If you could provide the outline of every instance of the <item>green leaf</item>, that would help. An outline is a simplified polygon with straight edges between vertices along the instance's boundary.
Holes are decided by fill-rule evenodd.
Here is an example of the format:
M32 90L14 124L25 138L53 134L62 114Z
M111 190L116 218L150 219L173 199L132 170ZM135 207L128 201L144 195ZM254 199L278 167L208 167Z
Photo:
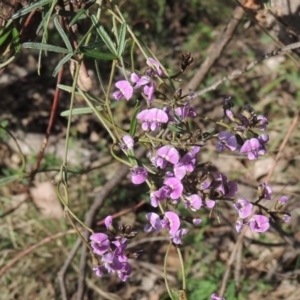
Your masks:
M110 53L106 53L100 52L97 50L87 49L86 47L82 46L83 47L79 47L80 52L89 57L91 57L95 59L104 60L113 60L117 58L117 56Z
M70 22L69 25L70 27L74 25L75 24L77 20L84 18L85 16L83 18L83 15L87 15L87 10L97 1L95 0L94 0L90 2L85 5L85 7L79 10Z
M70 52L74 51L73 50L72 46L66 34L60 24L58 18L58 16L55 16L54 20L54 24L56 28L64 42L66 46L69 51Z
M12 29L13 43L15 51L18 52L20 51L21 47L20 43L20 39L18 30L14 27Z
M73 115L77 115L88 114L93 113L93 109L89 107L86 107L82 108L74 108L72 111L72 117ZM59 115L64 116L69 116L70 114L70 110L65 110L67 111L64 111ZM96 108L98 111L102 111L103 110L102 106L96 106Z
M92 15L91 17L93 24L95 27L99 35L111 52L112 53L116 56L118 56L118 53L114 44L107 32L106 32L104 28L98 21L98 20L95 15Z
M22 8L11 17L13 19L15 19L27 14L28 13L35 9L43 6L49 3L53 2L53 0L41 0L36 2L35 2ZM57 2L57 0L54 1Z
M37 26L36 35L38 35L38 34L43 27L47 27L46 26L48 23L49 18L52 13L52 9L49 8L51 7L49 7L46 12L45 9L42 13L42 19L38 27Z
M65 48L60 47L48 44L37 43L31 42L27 42L22 44L22 45L24 48L28 48L40 50L56 52L61 53L69 53L69 51Z
M7 39L10 35L12 31L12 29L11 28L7 28L3 31L5 32L1 32L0 39L0 46L5 43Z
M172 131L180 134L184 134L186 132L181 128L171 124L168 124L167 128Z
M84 93L87 98L92 101L94 101L100 103L105 103L105 101L104 100L93 95L86 92L81 92ZM60 84L59 84L56 86L60 89L70 93L72 92L72 86L68 86ZM81 95L81 93L75 91L76 96L77 95Z
M20 178L20 176L18 175L10 175L12 176L8 176L0 179L0 186L4 186L6 184L10 182L12 182Z
M55 68L52 74L53 77L56 77L57 73L59 72L61 68L73 55L73 53L69 53L61 59Z
M135 107L134 113L132 117L130 127L129 134L132 136L134 136L136 131L137 123L137 115L140 111L140 104L138 101Z
M124 50L125 44L125 40L127 28L127 24L124 22L123 24L122 22L121 28L119 33L119 37L118 40L119 40L118 49L117 51L118 57L122 57L121 56Z

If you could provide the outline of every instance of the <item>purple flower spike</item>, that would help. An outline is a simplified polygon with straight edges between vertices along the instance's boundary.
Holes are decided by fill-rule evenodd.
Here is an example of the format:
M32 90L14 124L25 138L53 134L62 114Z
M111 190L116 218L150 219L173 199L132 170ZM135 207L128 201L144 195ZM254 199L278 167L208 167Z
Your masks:
M174 164L178 163L179 159L179 154L178 150L177 150L173 147L166 145L168 146L164 146L158 149L157 152L158 155L163 158L167 161L173 164Z
M264 232L268 230L270 226L269 220L266 216L260 215L253 215L253 216L249 222L250 229L253 231L258 232Z
M110 247L110 242L107 235L102 233L95 233L97 234L92 234L90 237L91 242L91 246L93 249L94 253L98 255L102 255L106 253Z
M216 149L220 152L224 151L226 145L231 151L235 151L237 149L238 145L235 135L234 136L231 132L225 131L223 131L218 134L218 137L220 141L216 146Z
M122 138L122 139L124 143L123 147L121 147L125 150L128 149L132 150L134 146L134 139L129 135L124 135Z
M169 233L174 235L178 230L180 226L180 221L179 216L175 213L171 211L166 211L168 212L165 212L164 218L165 219L161 220L162 228L168 228L170 229Z
M196 194L192 194L194 195L186 196L184 201L184 205L186 209L189 208L193 211L196 211L200 209L202 205L202 198Z
M148 213L147 212L146 217L150 224L146 224L144 228L144 231L147 232L151 232L153 228L157 233L159 233L162 227L161 221L159 215L155 213Z
M113 97L118 101L124 96L127 101L132 97L133 93L133 89L131 85L128 81L124 80L119 80L121 81L116 82L115 86L120 90L118 91L113 93Z
M148 172L144 167L134 166L132 170L131 171L131 177L132 183L137 185L142 183L146 181L147 180Z
M238 201L237 202L233 204L234 208L238 211L239 217L243 219L248 217L251 214L253 206L250 202L244 199L238 199Z
M225 300L225 298L223 297L219 297L217 293L213 293L211 296L211 300Z
M173 234L170 234L170 238L171 238L174 244L182 244L181 237L187 234L188 232L188 230L186 229L181 229L179 230Z
M183 191L183 186L181 182L178 178L174 177L169 177L171 178L166 178L164 181L164 185L168 186L171 190L170 197L172 199L178 199L181 195Z

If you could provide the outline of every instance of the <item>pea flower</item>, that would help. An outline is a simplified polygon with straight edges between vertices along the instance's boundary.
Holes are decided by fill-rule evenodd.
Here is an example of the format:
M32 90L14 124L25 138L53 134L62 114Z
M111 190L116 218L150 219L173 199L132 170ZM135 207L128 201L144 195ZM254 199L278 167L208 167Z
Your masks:
M150 224L146 224L144 228L145 233L146 232L151 232L153 229L157 232L155 233L159 233L162 227L160 218L158 214L154 213L148 213L147 212L146 217Z
M171 211L167 211L166 213L165 211L164 217L161 221L162 228L167 228L171 231L169 231L170 235L174 235L178 230L180 226L180 221L179 217L176 213Z
M249 222L250 229L253 231L258 232L264 232L268 230L270 226L269 220L266 216L260 215L253 215L253 216Z
M188 233L188 230L186 229L181 229L179 230L174 233L170 234L170 238L171 238L174 244L182 244L181 238Z
M132 170L131 171L131 177L132 183L137 185L142 183L146 181L147 180L148 172L146 168L138 166L134 166Z
M161 124L169 122L168 121L168 116L163 110L155 108L150 108L152 109L147 109L142 111L137 115L137 119L144 122L142 124L142 128L145 132L149 129L152 131L158 129Z
M113 95L114 99L118 101L123 97L128 101L132 97L133 93L133 88L129 82L125 80L120 80L115 83L115 86L120 90L113 93Z
M219 141L216 146L217 151L222 152L225 150L225 146L229 148L231 151L235 151L238 147L237 139L236 139L235 135L228 131L223 131L218 134Z
M244 199L238 199L238 201L237 202L233 204L234 208L238 211L239 217L242 219L247 218L251 214L253 206L250 202Z
M110 242L107 235L102 233L95 233L97 234L93 234L90 236L91 244L92 249L93 247L93 252L98 255L102 255L106 253L109 250L110 246Z

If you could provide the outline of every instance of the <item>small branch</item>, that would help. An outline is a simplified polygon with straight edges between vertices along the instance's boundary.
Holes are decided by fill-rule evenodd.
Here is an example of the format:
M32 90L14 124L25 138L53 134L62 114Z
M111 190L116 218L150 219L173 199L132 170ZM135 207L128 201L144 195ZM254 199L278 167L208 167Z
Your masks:
M224 77L220 80L215 83L211 86L204 89L193 94L193 96L197 97L202 95L212 90L214 90L220 85L226 81L229 80L229 81L240 77L255 66L267 59L281 54L294 49L300 48L300 42L297 42L275 50L269 53L265 54L261 57L247 65L244 69L237 69L233 71L228 75Z

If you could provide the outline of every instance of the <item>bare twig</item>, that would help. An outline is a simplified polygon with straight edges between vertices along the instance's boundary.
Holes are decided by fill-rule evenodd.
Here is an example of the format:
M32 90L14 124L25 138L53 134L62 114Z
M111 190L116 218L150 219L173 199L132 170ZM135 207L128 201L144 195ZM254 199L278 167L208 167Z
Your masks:
M226 81L229 80L229 81L240 77L255 66L265 60L270 58L281 54L285 52L299 48L300 48L300 42L297 42L275 50L269 53L265 54L261 57L247 65L244 69L237 69L233 71L228 75L216 82L211 86L204 89L193 94L194 98L202 95L212 90L214 90L220 85Z
M232 16L225 28L219 35L215 43L212 47L212 51L208 55L197 72L187 85L184 90L184 94L189 93L192 91L196 90L205 77L208 72L214 63L220 56L222 52L232 37L234 32L243 16L244 16L244 9L238 5L233 12Z

